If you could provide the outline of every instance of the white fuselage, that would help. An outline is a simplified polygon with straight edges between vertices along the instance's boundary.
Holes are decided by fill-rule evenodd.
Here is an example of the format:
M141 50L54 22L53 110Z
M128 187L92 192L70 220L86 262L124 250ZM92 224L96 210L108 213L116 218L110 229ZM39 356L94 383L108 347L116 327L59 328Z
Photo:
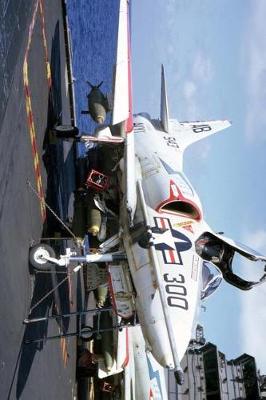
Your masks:
M183 357L192 335L195 317L197 313L200 294L202 261L195 251L194 242L206 226L202 214L202 208L198 197L190 183L182 171L182 155L176 142L166 133L159 129L155 129L156 122L151 123L145 116L137 115L134 122L136 182L141 188L145 206L141 200L141 194L137 192L137 205L134 222L136 226L141 223L151 228L153 245L149 247L141 245L141 241L133 240L129 231L124 237L124 244L126 249L130 270L137 293L136 306L138 315L146 341L154 357L163 367L176 368L176 353L179 360Z

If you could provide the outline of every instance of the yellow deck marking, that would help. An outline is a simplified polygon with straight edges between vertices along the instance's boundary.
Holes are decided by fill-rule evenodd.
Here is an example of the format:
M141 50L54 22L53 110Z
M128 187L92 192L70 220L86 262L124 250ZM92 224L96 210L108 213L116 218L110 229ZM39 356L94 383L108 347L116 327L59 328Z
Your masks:
M46 219L46 215L45 198L43 188L40 163L37 144L36 135L36 131L33 114L30 88L29 81L29 66L28 62L29 52L31 46L34 28L36 23L38 8L40 13L42 33L42 39L45 55L45 69L49 91L52 85L51 72L51 68L48 55L48 50L45 29L45 24L43 0L36 0L32 18L29 29L28 40L23 63L23 80L25 96L26 115L27 115L29 134L32 148L34 172L38 195L40 200L40 209L42 221L43 223ZM64 367L66 367L69 358L68 347L66 338L60 338L60 346ZM59 328L59 332L62 333L61 328Z

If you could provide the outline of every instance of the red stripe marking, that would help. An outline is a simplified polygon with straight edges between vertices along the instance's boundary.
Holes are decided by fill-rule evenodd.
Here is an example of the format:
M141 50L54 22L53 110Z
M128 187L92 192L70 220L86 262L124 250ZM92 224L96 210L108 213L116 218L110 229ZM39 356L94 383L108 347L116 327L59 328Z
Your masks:
M124 328L126 329L126 354L125 359L122 365L123 369L124 368L128 365L129 359L129 343L128 328Z
M162 229L165 229L166 228L165 221L163 218L160 218L160 222L161 222Z
M175 257L174 250L169 250L169 252L171 263L174 263L175 261Z
M44 11L43 0L40 0L40 4L39 2L40 8L40 12L42 28L42 34L44 47L45 53L46 72L47 82L48 82L48 86L50 89L52 85L51 72L50 64L49 60L47 42L45 28L45 22Z
M34 165L34 169L38 195L41 199L40 204L42 220L44 222L46 218L46 209L43 202L45 198L42 184L41 169L39 160L35 129L34 122L34 118L31 107L31 96L28 78L28 58L34 29L36 20L36 16L38 8L39 7L41 17L43 42L45 53L45 58L46 74L49 90L52 83L50 72L50 66L48 58L48 51L45 30L45 25L43 5L43 0L37 0L29 29L27 48L25 52L23 68L23 76L26 105L26 109L29 129ZM60 338L60 345L64 367L67 365L69 356L68 351L68 344L65 338ZM68 278L68 282L70 297L70 302L73 302L70 282ZM59 326L59 332L62 332Z
M32 151L34 162L35 181L36 180L38 194L41 200L40 203L40 208L42 220L44 222L46 218L46 210L43 204L44 197L41 177L39 163L39 159L37 150L36 135L35 131L34 120L31 107L31 98L28 77L28 59L32 38L33 33L35 25L37 12L39 4L39 1L37 0L35 6L31 22L29 27L28 40L24 58L23 69L23 79L25 95L27 117L29 129Z
M37 153L37 145L35 137L33 137L32 140L31 145L32 143L32 147L33 155L34 156L34 158Z
M26 94L27 97L30 97L29 88L27 84L24 86L24 87Z
M188 217L194 220L198 221L202 219L201 211L197 204L184 196L179 188L176 183L172 180L170 180L170 183L169 198L168 198L160 203L156 206L155 210L160 213L175 214L184 215L180 212L176 211L171 211L167 209L161 209L165 206L173 201L181 201L188 204L189 205L195 210L196 214L195 216L193 215L189 215ZM177 193L178 191L178 196L175 195L173 189L175 186Z
M28 79L28 60L29 52L32 40L33 33L36 21L36 17L38 9L39 8L40 15L41 19L41 26L44 49L45 53L45 57L46 75L49 89L52 83L50 71L50 66L48 56L48 50L45 29L45 22L44 13L43 0L37 0L32 18L29 29L29 32L27 46L25 53L23 70L24 76L24 86L27 108L27 115L31 141L32 151L34 162L35 179L37 183L37 188L38 194L41 200L41 211L42 221L44 222L46 218L46 210L43 204L44 197L44 193L42 185L41 169L40 167L38 153L37 143L34 123L34 119L31 107L31 97Z
M37 165L35 167L35 172L37 173L37 177L38 176L42 177L41 176L40 166L38 162Z
M31 110L28 115L29 120L29 124L32 125L33 123L33 116Z

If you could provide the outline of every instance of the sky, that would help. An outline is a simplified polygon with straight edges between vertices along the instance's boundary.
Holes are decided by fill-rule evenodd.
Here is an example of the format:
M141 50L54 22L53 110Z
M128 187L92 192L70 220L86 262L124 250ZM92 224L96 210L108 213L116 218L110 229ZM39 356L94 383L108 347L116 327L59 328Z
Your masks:
M264 19L266 12L266 0L133 0L132 5L132 47L134 112L149 112L153 118L159 118L160 108L160 67L164 63L167 85L170 117L180 121L195 120L228 119L233 122L231 127L190 147L185 154L184 169L201 200L206 221L216 231L222 231L228 236L266 254L266 210L265 206L266 190L265 175L266 159L265 155L266 145L266 25ZM261 371L266 373L266 353L264 349L266 322L266 284L245 293L223 283L215 295L205 303L206 311L201 313L200 319L204 326L206 339L216 344L228 359L237 357L244 352L254 356ZM257 279L262 275L264 266L238 261L237 270L246 279Z

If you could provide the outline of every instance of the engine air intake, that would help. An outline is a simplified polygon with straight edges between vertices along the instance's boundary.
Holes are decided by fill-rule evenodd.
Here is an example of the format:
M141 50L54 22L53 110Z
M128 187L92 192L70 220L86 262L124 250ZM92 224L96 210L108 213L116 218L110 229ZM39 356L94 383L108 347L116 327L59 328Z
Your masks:
M199 211L196 206L186 201L181 201L175 200L167 203L160 207L160 212L175 214L191 218L191 219L200 220L201 216Z

